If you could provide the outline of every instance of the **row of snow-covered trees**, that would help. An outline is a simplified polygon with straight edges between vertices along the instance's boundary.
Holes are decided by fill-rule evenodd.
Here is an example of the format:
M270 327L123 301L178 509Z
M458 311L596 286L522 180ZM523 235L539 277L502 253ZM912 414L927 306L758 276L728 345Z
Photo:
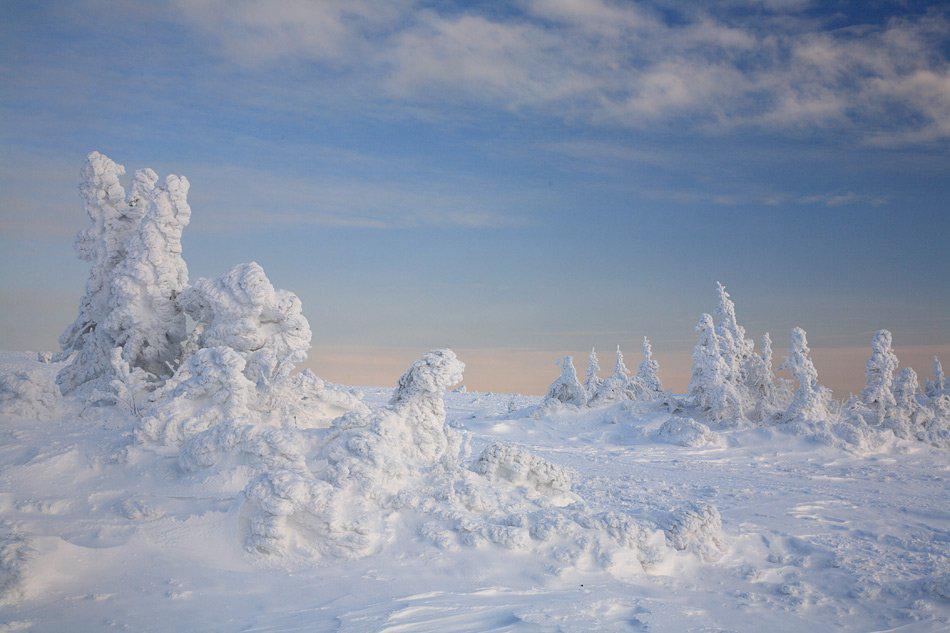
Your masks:
M944 444L949 443L950 399L939 359L934 358L934 377L921 390L916 372L908 367L897 373L898 361L892 349L892 336L886 329L875 333L866 370L866 385L859 395L851 397L843 406L833 400L831 391L819 383L817 371L811 359L805 330L796 326L791 332L787 357L778 369L787 370L794 382L775 376L771 338L767 332L762 336L758 350L737 320L734 303L722 283L717 283L718 303L715 320L711 314L702 314L696 328L698 339L692 353L691 378L686 396L675 396L664 391L657 374L658 364L653 358L649 339L643 338L643 359L636 374L631 375L625 366L619 346L613 374L604 379L598 378L599 366L596 352L592 350L584 383L579 382L571 357L560 358L561 374L550 387L545 400L550 405L559 403L580 406L596 406L623 400L660 400L672 409L690 410L722 425L785 423L804 425L843 423L851 427L888 428L900 437Z

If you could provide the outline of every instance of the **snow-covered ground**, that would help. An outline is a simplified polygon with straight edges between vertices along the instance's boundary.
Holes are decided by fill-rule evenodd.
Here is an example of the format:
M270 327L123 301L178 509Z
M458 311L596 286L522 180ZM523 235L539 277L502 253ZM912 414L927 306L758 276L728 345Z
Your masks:
M241 519L247 473L237 467L185 473L175 454L137 449L133 418L68 397L44 417L5 414L0 425L0 586L4 591L0 630L71 631L103 630L286 631L686 630L935 631L950 627L950 501L947 452L920 442L892 441L872 454L851 453L774 429L713 430L708 444L695 447L677 445L684 433L656 433L671 416L655 403L629 402L531 417L538 399L497 394L447 393L447 423L469 446L464 467L472 467L484 448L499 441L573 472L567 492L598 508L630 513L658 522L683 505L707 501L722 517L721 543L704 557L700 547L675 551L651 569L618 557L603 565L581 558L557 567L534 547L485 542L447 546L423 537L412 511L391 510L379 546L363 557L323 557L318 560L265 556L247 549ZM33 354L3 354L2 369L24 368L53 375L59 365L35 362ZM392 390L365 389L365 402L374 410L387 402ZM523 493L538 485L529 475L510 484Z

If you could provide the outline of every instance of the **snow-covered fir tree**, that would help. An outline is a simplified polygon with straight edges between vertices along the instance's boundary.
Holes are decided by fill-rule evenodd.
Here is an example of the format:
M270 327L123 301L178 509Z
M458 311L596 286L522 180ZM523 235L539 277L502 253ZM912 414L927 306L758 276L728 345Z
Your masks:
M128 197L118 179L126 170L100 153L94 152L88 156L82 172L80 191L92 225L77 235L76 248L81 259L91 262L90 273L76 320L60 337L61 349L58 359L71 359L56 378L64 394L91 380L111 377L114 372L112 357L114 348L120 348L131 369L139 368L156 375L168 376L180 359L179 346L185 335L185 317L177 307L176 298L187 282L187 269L181 256L181 232L191 215L187 202L188 182L184 177L169 176L163 187L156 187L157 175L150 168L136 172Z
M882 329L875 333L871 344L872 353L866 365L866 384L861 393L861 401L867 406L883 415L886 408L894 406L895 402L892 387L894 374L899 364L898 360L892 349L892 335L888 330Z
M650 399L655 398L663 392L662 384L657 373L659 369L659 363L653 357L651 344L648 337L644 336L642 343L642 359L638 367L637 373L633 381L644 396Z
M776 412L777 401L776 382L773 370L773 354L772 343L769 333L765 332L760 340L760 352L751 354L746 365L746 385L750 396L752 416L756 419L761 421L766 419Z
M150 168L136 173L131 196L137 208L145 205L146 211L128 241L125 258L115 268L111 279L113 308L103 323L116 346L121 348L123 357L131 368L141 368L154 376L169 376L180 362L181 344L187 336L186 317L176 299L188 284L187 266L182 256L181 234L190 220L191 210L187 200L190 182L184 177L169 174L161 186L157 185L158 177Z
M607 404L634 397L629 388L631 381L629 371L626 367L621 349L618 344L616 351L615 365L612 374L602 381L593 397L589 399L589 403L593 405Z
M739 421L744 417L741 397L735 385L732 381L730 369L723 357L719 345L719 338L716 333L712 317L708 314L702 314L695 329L698 335L698 339L692 354L693 363L687 398L689 403L705 413L712 419L722 421L726 420Z
M586 371L584 386L586 392L589 398L593 397L603 381L598 376L600 369L599 363L595 348L592 347Z
M719 338L720 353L730 369L731 379L735 385L742 385L744 381L745 366L752 355L754 346L753 341L745 338L745 329L737 323L735 305L722 283L717 282L718 304L716 312L716 333Z
M114 269L124 258L129 234L134 231L142 215L140 206L128 204L119 177L125 173L125 168L98 152L91 152L82 168L79 189L91 225L77 234L74 245L80 259L90 262L90 269L76 319L59 337L61 349L56 360L72 359L57 375L58 386L65 393L110 371L113 342L101 326L111 309L111 281Z
M584 388L580 383L571 356L565 356L555 362L561 369L561 374L550 386L546 396L547 400L556 400L564 404L569 404L577 406L582 406L588 402L587 394Z
M933 371L934 377L926 382L925 393L930 398L936 398L946 394L945 379L941 362L937 356L933 357Z
M797 382L797 388L783 417L786 422L823 420L829 417L826 404L828 399L828 390L819 384L817 371L810 357L810 350L808 346L806 333L801 327L796 327L791 330L788 356L780 367L789 371Z

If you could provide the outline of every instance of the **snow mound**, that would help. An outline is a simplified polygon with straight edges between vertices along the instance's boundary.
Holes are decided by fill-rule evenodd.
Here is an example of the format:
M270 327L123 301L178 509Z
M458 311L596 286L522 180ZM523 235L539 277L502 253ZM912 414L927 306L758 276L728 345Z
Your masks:
M532 491L538 495L557 493L570 493L573 482L574 473L566 468L552 463L527 451L513 446L497 443L493 443L486 448L473 466L472 470L485 476L493 481L504 480Z
M718 447L725 445L722 437L712 431L705 425L690 418L674 416L666 420L654 433L654 439L660 442L694 448L708 446Z
M721 557L725 548L725 537L722 530L722 522L720 514L716 508L710 504L703 502L695 502L687 505L676 512L670 525L665 531L666 538L671 547L679 551L691 551L697 554L705 561L715 561Z
M214 347L200 350L191 356L161 388L154 396L155 403L146 413L136 433L138 440L169 445L178 445L186 440L227 420L245 420L249 415L248 405L253 397L254 385L244 375L245 359L229 347Z
M56 414L60 397L54 378L47 365L41 364L39 366L16 369L6 369L0 373L0 414L15 416L30 419L50 419Z

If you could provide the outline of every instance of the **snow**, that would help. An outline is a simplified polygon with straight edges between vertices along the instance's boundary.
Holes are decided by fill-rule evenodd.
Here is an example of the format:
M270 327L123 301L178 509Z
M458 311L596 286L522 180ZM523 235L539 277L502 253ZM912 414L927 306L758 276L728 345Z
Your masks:
M643 337L643 359L631 378L618 346L614 372L602 381L593 349L583 386L568 355L546 397L470 392L460 387L466 365L449 349L431 349L408 367L392 389L337 386L296 367L309 353L311 330L297 295L274 287L258 263L239 264L217 278L188 282L180 238L190 216L186 178L136 171L128 196L119 181L125 168L94 152L83 169L81 192L92 225L77 237L77 248L92 267L77 319L63 334L61 353L0 353L0 631L15 630L432 630L598 630L941 631L950 627L949 401L939 360L924 391L911 367L898 371L890 332L875 333L863 393L841 404L819 381L803 328L793 328L784 367L796 383L774 376L770 336L755 350L722 283L716 315L700 317L688 395L663 392L650 340Z

